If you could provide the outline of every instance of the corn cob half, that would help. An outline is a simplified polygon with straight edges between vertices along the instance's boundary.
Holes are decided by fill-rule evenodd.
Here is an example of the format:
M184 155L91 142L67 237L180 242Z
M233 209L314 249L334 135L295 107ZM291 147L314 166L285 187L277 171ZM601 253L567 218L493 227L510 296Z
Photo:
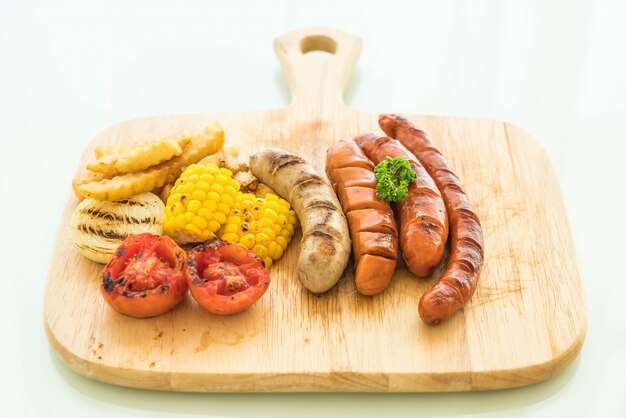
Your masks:
M262 257L265 263L266 267L270 267L274 261L282 257L284 251L291 240L297 225L297 217L287 201L271 193L266 194L264 198L259 198L250 193L241 194L235 199L235 203L225 223L218 233L221 239L240 245Z

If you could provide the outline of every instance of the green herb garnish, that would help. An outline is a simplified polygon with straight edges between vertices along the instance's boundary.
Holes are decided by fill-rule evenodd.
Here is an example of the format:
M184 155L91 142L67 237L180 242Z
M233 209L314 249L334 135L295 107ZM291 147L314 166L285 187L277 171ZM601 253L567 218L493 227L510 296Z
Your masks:
M399 157L391 158L387 157L387 159L378 164L375 168L375 178L377 182L376 189L377 195L382 199L391 202L396 202L405 199L408 193L408 186L416 180L416 175L411 168L409 161Z

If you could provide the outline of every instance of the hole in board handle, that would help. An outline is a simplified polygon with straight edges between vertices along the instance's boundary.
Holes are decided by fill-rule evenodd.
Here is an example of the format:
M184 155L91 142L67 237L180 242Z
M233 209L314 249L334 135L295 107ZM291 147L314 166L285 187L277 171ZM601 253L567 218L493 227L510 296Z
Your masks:
M335 40L325 35L311 35L302 39L300 45L301 52L308 57L315 58L326 58L336 53L337 48L337 44Z

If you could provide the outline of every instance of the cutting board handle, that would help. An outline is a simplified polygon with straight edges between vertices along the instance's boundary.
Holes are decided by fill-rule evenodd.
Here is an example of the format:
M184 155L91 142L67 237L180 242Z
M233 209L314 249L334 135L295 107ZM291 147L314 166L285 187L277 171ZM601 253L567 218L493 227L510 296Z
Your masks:
M284 73L287 79L292 95L292 107L310 104L317 107L321 105L326 109L344 105L343 94L361 50L362 42L360 38L351 34L330 28L320 27L312 27L292 31L276 38L274 42L274 47ZM329 56L307 56L309 52L320 51L329 52Z

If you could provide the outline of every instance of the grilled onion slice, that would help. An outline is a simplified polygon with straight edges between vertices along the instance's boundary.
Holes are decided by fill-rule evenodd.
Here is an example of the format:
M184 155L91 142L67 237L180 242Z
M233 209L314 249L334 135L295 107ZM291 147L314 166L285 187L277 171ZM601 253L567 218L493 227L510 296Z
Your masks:
M75 210L70 221L70 232L71 238L77 249L84 256L96 262L104 264L109 262L120 244L130 235L148 232L157 235L163 235L163 223L165 208L159 197L152 193L143 193L126 199L111 201L104 201L88 198L82 201Z

